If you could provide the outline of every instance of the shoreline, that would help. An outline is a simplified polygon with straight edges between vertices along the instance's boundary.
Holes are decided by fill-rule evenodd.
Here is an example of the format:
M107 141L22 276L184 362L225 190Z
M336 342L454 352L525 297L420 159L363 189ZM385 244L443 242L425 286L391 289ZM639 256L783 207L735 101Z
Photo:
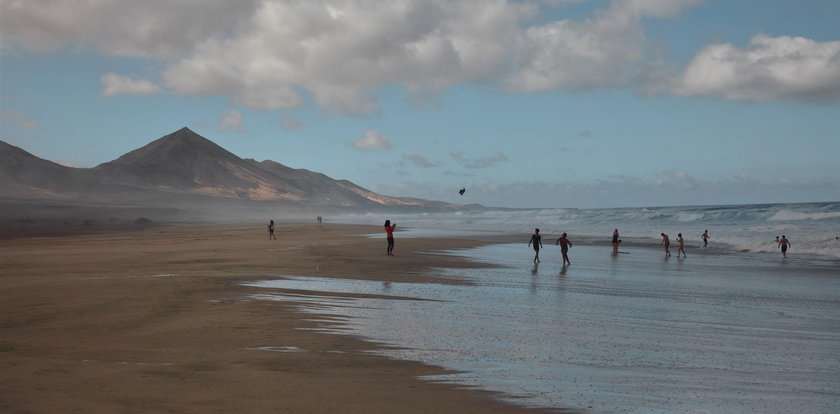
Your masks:
M531 252L522 242L487 245L448 253L475 263L491 263L497 266L472 269L435 269L435 273L465 281L466 285L367 282L290 276L252 284L267 289L257 300L300 301L313 318L337 321L338 327L324 329L340 336L349 333L387 345L383 352L386 356L438 365L463 373L430 379L503 392L499 398L531 406L570 406L595 412L669 412L686 410L732 412L748 407L757 412L790 412L804 406L808 412L834 412L828 407L836 407L836 378L829 374L838 367L831 351L840 339L833 328L838 320L836 268L791 262L770 261L742 255L691 257L687 260L662 259L661 250L627 246L626 255L612 256L608 246L582 245L571 250L573 266L561 266L558 249L546 251L540 266L530 264Z
M368 353L379 346L357 338L312 332L330 321L316 321L296 309L297 304L263 303L239 299L255 291L239 284L281 274L323 276L388 281L463 283L433 276L427 270L436 267L475 267L479 265L434 252L466 248L488 243L475 240L451 239L397 239L396 258L373 254L385 248L381 240L355 237L378 230L376 226L329 224L278 223L277 241L269 241L262 225L161 225L137 231L110 231L87 234L0 238L2 252L0 322L0 409L6 412L56 412L78 410L91 412L229 412L245 408L248 412L503 412L558 412L506 404L493 397L497 394L418 379L453 372L411 361L398 361ZM394 271L394 260L399 260L399 271Z

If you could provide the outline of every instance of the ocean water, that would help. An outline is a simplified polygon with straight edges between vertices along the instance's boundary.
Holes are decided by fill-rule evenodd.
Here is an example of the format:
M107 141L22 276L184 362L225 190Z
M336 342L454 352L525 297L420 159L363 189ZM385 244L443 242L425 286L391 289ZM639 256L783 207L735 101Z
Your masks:
M663 231L673 239L682 232L689 247L702 246L701 235L705 229L711 234L710 246L716 249L737 252L779 252L774 238L785 234L792 243L790 253L812 255L836 259L840 257L840 202L818 203L741 205L733 206L661 207L639 208L586 209L495 209L441 213L406 214L384 217L380 214L347 215L334 218L334 221L380 225L386 218L404 227L412 227L488 231L530 234L534 228L540 228L543 234L556 234L567 232L570 237L609 241L614 228L619 228L622 240L658 244Z
M590 244L576 245L569 251L573 265L562 268L559 249L550 244L542 252L543 264L532 264L533 251L523 243L484 246L456 253L465 260L497 264L501 267L485 269L435 269L433 273L464 282L460 284L402 283L288 276L247 284L276 291L251 296L256 300L294 301L315 320L324 320L323 332L359 336L383 345L382 355L445 367L458 372L426 379L502 392L502 399L528 406L571 408L590 413L840 413L840 275L834 262L786 260L776 256L739 254L725 255L689 253L688 259L664 258L661 250L638 246L622 246L622 254L612 256L608 246ZM374 298L330 296L331 292L378 295Z

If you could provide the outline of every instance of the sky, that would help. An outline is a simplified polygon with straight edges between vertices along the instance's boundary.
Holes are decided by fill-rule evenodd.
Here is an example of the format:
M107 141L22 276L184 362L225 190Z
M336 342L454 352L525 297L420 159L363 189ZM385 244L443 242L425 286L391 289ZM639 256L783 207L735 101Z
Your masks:
M94 167L186 126L243 158L267 159L345 179L382 194L503 207L617 207L839 201L840 193L840 1L832 0L454 0L396 1L175 0L0 0L0 139L38 156L73 167Z

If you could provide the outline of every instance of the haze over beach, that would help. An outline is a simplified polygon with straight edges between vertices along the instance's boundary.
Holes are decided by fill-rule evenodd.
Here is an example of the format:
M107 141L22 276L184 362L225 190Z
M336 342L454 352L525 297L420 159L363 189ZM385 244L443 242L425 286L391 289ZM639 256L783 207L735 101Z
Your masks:
M340 412L835 413L840 409L840 140L840 1L597 0L246 1L0 0L0 298L0 412ZM385 254L383 223L395 223L395 256ZM527 241L537 227L542 231L541 263ZM677 259L678 237L684 236L686 255ZM660 244L668 233L674 258Z

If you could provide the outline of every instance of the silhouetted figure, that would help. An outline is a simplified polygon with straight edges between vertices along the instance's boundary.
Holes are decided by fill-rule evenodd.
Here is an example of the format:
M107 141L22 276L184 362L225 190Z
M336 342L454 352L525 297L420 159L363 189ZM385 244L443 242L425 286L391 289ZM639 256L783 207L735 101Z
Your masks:
M678 240L678 258L680 257L680 253L682 253L683 257L683 258L687 258L687 256L684 249L684 240L681 233L678 233L677 242Z
M616 228L613 233L612 238L613 255L617 255L618 253L618 248L619 244L621 241L619 238L619 232L617 228Z
M539 255L539 251L542 247L541 238L538 227L536 228L534 233L531 238L528 244L529 248L533 243L533 247L535 251L534 263L540 263Z
M464 187L462 187L459 192L460 195L463 196L465 192L466 191Z
M397 226L395 222L392 226L390 220L386 220L384 227L386 233L387 239L387 255L393 256L394 242L393 232Z
M670 243L668 234L662 233L661 232L662 240L661 245L664 245L665 253L666 253L665 257L670 257L671 255L669 248Z
M276 240L276 236L274 234L275 229L275 225L273 220L270 220L270 222L267 227L268 228L269 236L269 240L273 239Z
M706 248L708 244L708 241L710 237L708 230L705 230L701 237L702 237L703 243L703 247Z
M318 224L321 224L322 222L322 216L318 215L316 219L317 219Z
M561 252L563 259L563 267L567 264L571 264L567 254L569 249L569 248L573 246L572 242L567 238L567 234L563 233L559 239L558 238L555 244L557 245L559 244L561 248Z

